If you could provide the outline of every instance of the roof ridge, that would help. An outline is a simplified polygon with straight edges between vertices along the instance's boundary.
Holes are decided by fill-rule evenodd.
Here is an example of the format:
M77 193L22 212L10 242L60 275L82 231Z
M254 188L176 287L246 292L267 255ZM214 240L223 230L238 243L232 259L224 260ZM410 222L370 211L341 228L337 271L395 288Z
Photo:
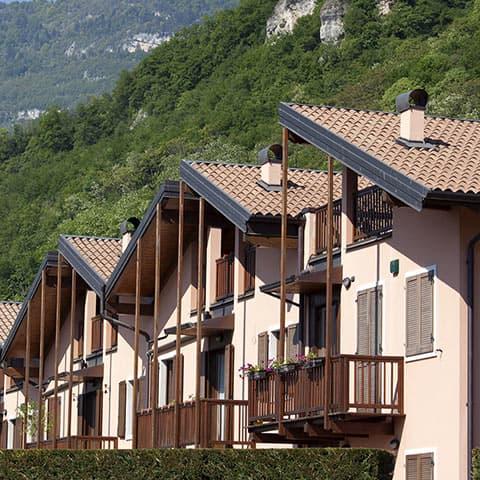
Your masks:
M330 105L320 104L300 103L296 102L285 102L286 105L291 106L295 105L298 106L323 108L327 109L344 110L351 111L359 113L371 113L387 115L398 117L400 115L396 112L379 110L373 109L362 109L351 107ZM454 121L463 122L480 123L480 118L451 117L441 115L431 114L426 114L425 117L427 118Z
M66 239L72 238L76 238L88 240L109 240L121 242L121 238L115 237L98 236L80 235L63 234L60 236Z
M184 159L184 161L189 164L196 164L194 163L209 165L218 165L236 167L240 167L261 168L261 165L256 164L225 162L220 161L202 160L192 160ZM327 169L319 169L300 167L288 167L288 171L297 171L317 173L328 173ZM339 170L338 172L334 172L334 174L340 174Z

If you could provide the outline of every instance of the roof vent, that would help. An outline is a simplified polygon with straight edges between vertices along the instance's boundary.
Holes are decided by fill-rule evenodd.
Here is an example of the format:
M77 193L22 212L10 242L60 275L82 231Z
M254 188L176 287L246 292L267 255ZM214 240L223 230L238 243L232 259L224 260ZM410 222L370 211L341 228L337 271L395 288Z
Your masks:
M282 170L283 147L278 144L274 144L261 150L258 154L258 162L261 167L261 179L258 183L268 190L277 190L281 188Z
M400 115L400 136L399 141L410 147L420 146L424 146L425 142L424 128L425 120L425 112L428 101L428 95L426 91L422 89L416 89L411 91L401 94L396 98L396 105L397 111Z
M122 254L126 249L131 240L133 234L137 229L140 224L140 220L135 217L131 217L120 224L120 232L122 239Z

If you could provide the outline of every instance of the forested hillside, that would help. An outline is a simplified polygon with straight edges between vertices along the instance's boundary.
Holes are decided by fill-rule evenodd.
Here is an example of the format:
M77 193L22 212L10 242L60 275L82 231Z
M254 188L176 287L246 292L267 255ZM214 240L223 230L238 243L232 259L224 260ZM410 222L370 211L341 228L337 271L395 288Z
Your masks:
M0 125L8 125L15 120L34 117L48 106L54 104L63 107L71 107L90 95L110 91L122 69L131 68L150 50L183 27L196 23L205 15L210 14L219 9L237 5L237 0L59 0L37 0L31 2L0 4Z
M178 163L183 157L236 161L254 161L257 149L268 142L279 140L277 109L279 100L288 100L341 105L361 108L392 109L396 94L410 87L424 86L431 95L430 111L446 115L478 117L480 108L480 1L396 0L390 14L380 17L375 0L351 0L345 19L345 37L338 45L321 44L319 37L319 4L314 14L300 20L293 34L265 42L265 24L277 0L242 0L239 8L219 13L204 23L185 30L170 42L159 47L131 72L122 74L111 94L96 98L70 112L52 109L31 129L18 128L0 141L0 217L2 221L0 232L0 294L4 297L22 296L45 251L55 247L59 233L116 235L119 223L129 215L141 215L162 180L176 177ZM292 162L301 165L322 165L317 151L302 148L293 153Z

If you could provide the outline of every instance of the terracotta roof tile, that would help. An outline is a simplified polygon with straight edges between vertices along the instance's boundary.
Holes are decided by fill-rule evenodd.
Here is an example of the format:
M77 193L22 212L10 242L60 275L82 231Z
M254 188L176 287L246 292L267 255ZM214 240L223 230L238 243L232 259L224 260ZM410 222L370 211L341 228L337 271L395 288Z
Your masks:
M281 192L267 190L258 184L260 178L260 167L256 165L249 165L207 162L190 162L193 167L213 184L228 195L253 215L270 215L275 216L281 214ZM323 206L327 201L327 175L325 171L302 169L289 169L289 181L290 185L288 193L288 215L295 217L303 210ZM336 199L341 196L341 174L336 174L334 178L334 195ZM367 186L366 180L362 180L360 184L361 188Z
M433 149L408 148L396 142L400 131L400 118L398 114L329 107L292 104L290 107L307 118L321 125L395 169L430 189L466 193L480 193L480 122L471 120L460 120L426 116L425 125L425 135L428 139L444 141L447 145L440 145Z
M4 342L7 337L8 336L22 305L21 303L13 302L0 302L0 342Z
M116 239L93 237L69 236L64 237L77 251L97 274L105 281L109 279L121 256L121 240Z

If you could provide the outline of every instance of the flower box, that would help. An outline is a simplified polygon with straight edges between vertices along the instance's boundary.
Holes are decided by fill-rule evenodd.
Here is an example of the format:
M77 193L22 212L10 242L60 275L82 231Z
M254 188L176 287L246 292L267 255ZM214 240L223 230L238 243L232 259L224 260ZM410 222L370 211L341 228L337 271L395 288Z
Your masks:
M311 359L305 362L304 367L304 368L308 369L312 369L323 365L324 363L324 358L314 358L316 359Z
M296 364L286 364L279 366L278 369L277 369L280 374L287 374L292 372L296 370L297 366Z

